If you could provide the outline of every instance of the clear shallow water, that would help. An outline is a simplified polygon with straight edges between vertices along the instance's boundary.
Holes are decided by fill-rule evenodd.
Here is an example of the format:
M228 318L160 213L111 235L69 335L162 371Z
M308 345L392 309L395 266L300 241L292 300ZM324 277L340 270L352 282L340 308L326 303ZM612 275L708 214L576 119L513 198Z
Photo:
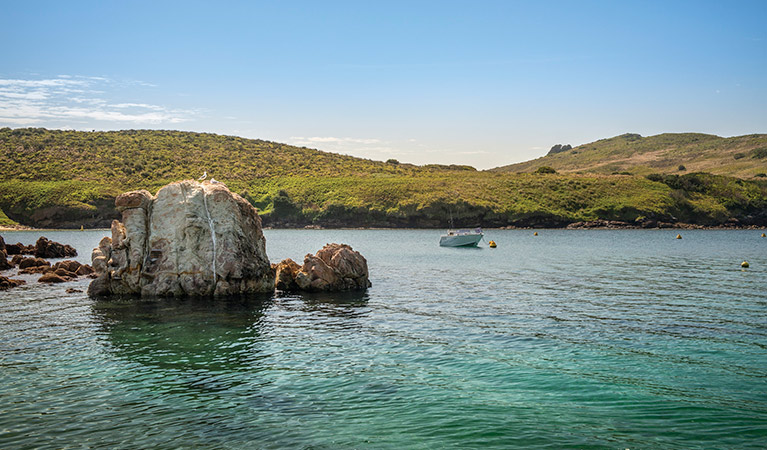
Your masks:
M487 239L497 240L498 249L440 249L437 230L266 230L267 250L273 262L288 257L298 260L329 242L347 242L368 258L374 288L363 294L266 296L223 301L186 300L142 301L137 299L91 300L83 293L66 294L67 287L86 289L88 280L57 286L30 285L0 293L0 448L118 447L123 448L641 448L764 448L767 444L767 239L760 238L761 231L683 231L684 240L675 240L676 230L540 230L537 238L528 230L488 231ZM43 232L50 239L75 245L83 263L106 231ZM6 242L34 243L41 232L4 232ZM752 264L746 271L739 267L744 259Z

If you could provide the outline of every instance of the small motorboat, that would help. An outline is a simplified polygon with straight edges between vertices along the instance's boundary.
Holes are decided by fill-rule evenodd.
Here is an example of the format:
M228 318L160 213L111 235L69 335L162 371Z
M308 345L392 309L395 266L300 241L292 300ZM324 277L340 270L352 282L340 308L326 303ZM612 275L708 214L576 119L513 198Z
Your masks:
M468 247L477 246L480 241L483 237L483 233L480 227L473 230L448 230L446 234L440 236L440 246L451 247Z

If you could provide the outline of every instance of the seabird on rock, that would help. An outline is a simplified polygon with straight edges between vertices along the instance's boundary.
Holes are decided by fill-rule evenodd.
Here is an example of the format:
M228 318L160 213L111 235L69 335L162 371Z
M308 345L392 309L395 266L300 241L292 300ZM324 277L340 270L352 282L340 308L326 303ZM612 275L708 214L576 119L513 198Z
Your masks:
M206 179L207 177L207 173L205 170L203 174L198 180L198 181L202 181Z
M213 178L211 178L210 183L213 184L222 184L222 183L218 181Z

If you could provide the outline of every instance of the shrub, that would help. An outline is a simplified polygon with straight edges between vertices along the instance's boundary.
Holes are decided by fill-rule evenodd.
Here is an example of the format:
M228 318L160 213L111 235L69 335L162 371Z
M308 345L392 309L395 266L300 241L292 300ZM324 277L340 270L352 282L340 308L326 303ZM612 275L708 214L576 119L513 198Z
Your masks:
M762 159L767 157L767 147L763 147L755 149L752 152L752 158L758 159Z
M687 168L683 165L681 163L678 167L678 171L685 171L686 169Z
M535 170L534 173L539 174L556 174L557 172L555 169L549 166L542 166Z
M738 160L743 158L747 155L743 153L737 153L733 155L733 158L736 160Z

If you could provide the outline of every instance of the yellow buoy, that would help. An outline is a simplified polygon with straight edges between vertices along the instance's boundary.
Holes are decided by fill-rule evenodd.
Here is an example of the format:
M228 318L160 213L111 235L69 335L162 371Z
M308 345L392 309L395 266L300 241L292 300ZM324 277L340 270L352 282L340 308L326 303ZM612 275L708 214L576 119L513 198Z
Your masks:
M746 261L744 261L741 263L741 267L746 268L748 268L750 266L748 262Z
M534 236L538 236L538 233L536 232L534 232Z
M676 237L676 239L682 239L681 233L680 235L679 233Z
M497 243L496 245L495 241L491 240L490 242L489 240L489 247L491 248L495 248L497 247Z
M80 230L83 231L84 229L83 225L82 224Z
M763 233L761 235L762 239L763 238L767 237L767 234Z

